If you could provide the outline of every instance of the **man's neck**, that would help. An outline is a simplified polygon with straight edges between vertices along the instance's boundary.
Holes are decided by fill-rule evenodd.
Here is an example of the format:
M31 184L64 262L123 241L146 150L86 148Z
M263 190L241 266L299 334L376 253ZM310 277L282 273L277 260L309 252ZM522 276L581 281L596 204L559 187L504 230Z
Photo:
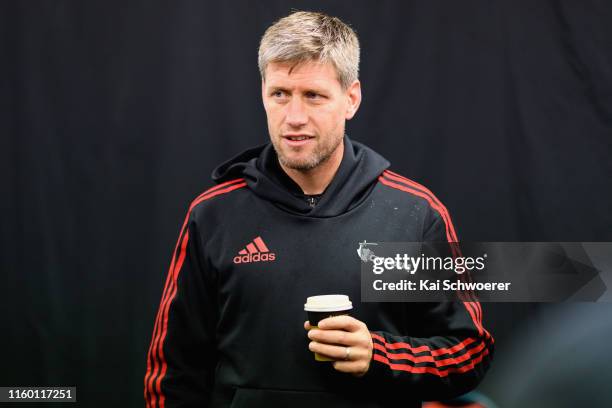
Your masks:
M322 194L333 179L342 161L344 150L344 141L342 141L331 156L327 160L316 167L308 171L302 171L286 167L281 164L281 167L285 172L302 190L306 195L313 195Z

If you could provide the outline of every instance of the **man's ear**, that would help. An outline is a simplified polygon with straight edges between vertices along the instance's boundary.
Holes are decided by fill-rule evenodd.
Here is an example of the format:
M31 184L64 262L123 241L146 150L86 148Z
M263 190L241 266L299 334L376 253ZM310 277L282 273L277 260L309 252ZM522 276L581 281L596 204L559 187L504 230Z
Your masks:
M348 99L348 103L347 110L345 115L345 119L348 120L352 119L359 107L361 102L361 86L359 80L355 80L348 88L346 91L346 95Z

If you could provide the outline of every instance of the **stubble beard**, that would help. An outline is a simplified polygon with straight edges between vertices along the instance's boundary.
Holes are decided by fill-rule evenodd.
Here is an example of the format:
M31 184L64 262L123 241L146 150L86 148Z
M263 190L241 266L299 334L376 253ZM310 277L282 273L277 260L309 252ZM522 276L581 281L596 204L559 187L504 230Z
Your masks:
M282 140L272 144L277 154L280 164L284 167L303 172L309 171L328 161L329 159L339 146L344 137L340 136L332 139L330 138L327 143L317 143L311 155L303 159L291 159L285 155L281 146Z

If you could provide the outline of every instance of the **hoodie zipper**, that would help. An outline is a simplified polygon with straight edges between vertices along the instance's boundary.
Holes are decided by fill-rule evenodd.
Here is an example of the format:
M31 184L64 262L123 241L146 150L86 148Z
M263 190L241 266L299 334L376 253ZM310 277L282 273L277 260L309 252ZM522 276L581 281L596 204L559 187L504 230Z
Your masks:
M307 200L310 206L310 207L314 208L316 206L317 202L316 198L314 197L308 197Z

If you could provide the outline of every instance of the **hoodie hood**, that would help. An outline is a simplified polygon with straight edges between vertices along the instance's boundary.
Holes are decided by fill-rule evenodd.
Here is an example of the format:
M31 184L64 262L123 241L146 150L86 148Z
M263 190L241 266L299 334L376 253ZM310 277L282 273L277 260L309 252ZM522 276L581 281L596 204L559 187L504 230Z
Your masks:
M213 172L212 177L215 182L219 183L237 178L245 178L248 186L255 194L289 212L305 216L320 217L333 217L344 213L350 210L360 203L368 194L375 184L379 175L389 166L389 162L383 157L363 144L351 140L345 135L344 140L344 152L342 161L333 179L324 192L318 198L318 203L313 207L309 202L309 196L305 195L299 186L284 171L280 165L275 151L271 143L248 149L217 167Z

